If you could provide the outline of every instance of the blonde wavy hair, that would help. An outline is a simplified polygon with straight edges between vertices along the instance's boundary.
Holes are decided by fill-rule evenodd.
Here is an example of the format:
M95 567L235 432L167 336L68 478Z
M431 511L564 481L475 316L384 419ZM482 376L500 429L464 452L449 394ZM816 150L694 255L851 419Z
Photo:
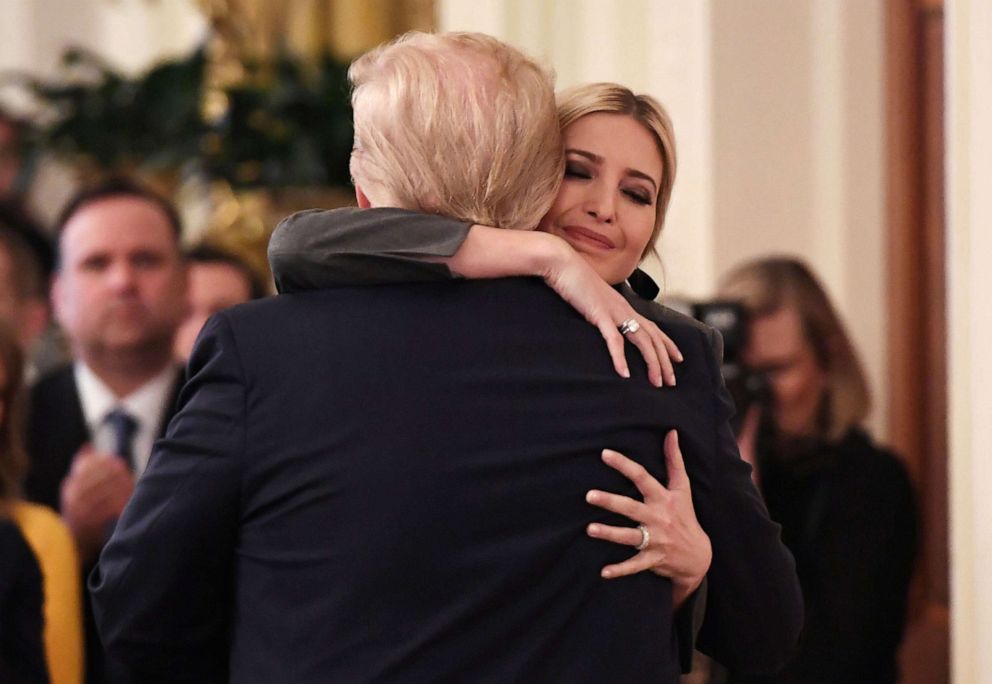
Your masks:
M476 33L432 33L411 32L358 58L349 69L355 125L355 145L350 166L353 178L374 205L399 207L455 217L467 221L506 228L534 228L551 205L563 177L564 162L551 72L520 52L492 37Z
M663 227L676 176L677 160L674 129L670 117L661 103L650 95L636 94L629 89L616 83L601 82L582 85L563 90L558 97L558 112L560 129L564 131L567 126L584 116L595 113L611 113L627 115L642 125L653 136L662 160L662 175L656 202L656 217L654 229L641 258L654 249Z
M819 281L805 263L792 257L769 257L747 262L734 269L722 279L719 289L720 297L740 301L751 316L771 314L786 306L792 307L799 315L804 336L814 351L818 364L827 375L827 386L822 409L824 418L820 436L833 441L839 440L851 429L861 424L867 416L871 405L869 386L860 361L840 318Z

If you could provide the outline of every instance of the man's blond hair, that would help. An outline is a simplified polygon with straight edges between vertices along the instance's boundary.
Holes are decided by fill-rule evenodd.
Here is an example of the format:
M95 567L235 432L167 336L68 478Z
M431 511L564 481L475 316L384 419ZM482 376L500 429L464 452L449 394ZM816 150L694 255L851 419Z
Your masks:
M411 32L362 56L349 69L355 125L355 145L351 165L352 176L374 205L398 207L445 215L476 223L507 228L534 228L550 207L563 177L563 155L551 73L521 52L489 36L476 33L431 34Z

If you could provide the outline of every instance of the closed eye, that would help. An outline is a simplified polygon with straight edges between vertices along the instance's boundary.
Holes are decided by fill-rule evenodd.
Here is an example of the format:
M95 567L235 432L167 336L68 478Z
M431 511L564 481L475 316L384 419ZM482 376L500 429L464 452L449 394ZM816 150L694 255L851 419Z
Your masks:
M647 192L639 190L626 189L622 191L628 198L637 204L645 206L649 206L653 204L652 196Z
M587 180L591 178L590 172L581 165L571 163L567 163L565 169L565 177L578 178Z

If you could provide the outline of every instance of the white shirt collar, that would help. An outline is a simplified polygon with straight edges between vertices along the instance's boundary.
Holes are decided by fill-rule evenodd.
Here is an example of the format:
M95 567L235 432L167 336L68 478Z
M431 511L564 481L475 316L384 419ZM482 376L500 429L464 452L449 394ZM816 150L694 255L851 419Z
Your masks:
M85 420L95 448L104 451L112 449L111 437L104 428L104 421L108 413L116 408L122 408L137 421L138 425L134 440L134 451L136 470L139 474L143 471L150 455L152 444L161 431L162 423L177 375L177 369L170 363L157 375L126 397L118 398L108 386L82 361L74 363L74 375Z

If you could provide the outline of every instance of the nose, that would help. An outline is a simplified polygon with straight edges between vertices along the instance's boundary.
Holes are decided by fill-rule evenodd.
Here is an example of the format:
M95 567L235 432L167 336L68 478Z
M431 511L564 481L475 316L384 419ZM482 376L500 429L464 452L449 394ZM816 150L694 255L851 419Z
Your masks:
M122 292L131 290L134 286L135 282L135 272L133 267L125 262L120 263L116 263L111 267L107 273L109 284L114 291Z
M615 215L615 198L613 192L602 184L596 184L596 187L590 187L586 200L584 209L588 216L599 222L610 224L614 223Z

